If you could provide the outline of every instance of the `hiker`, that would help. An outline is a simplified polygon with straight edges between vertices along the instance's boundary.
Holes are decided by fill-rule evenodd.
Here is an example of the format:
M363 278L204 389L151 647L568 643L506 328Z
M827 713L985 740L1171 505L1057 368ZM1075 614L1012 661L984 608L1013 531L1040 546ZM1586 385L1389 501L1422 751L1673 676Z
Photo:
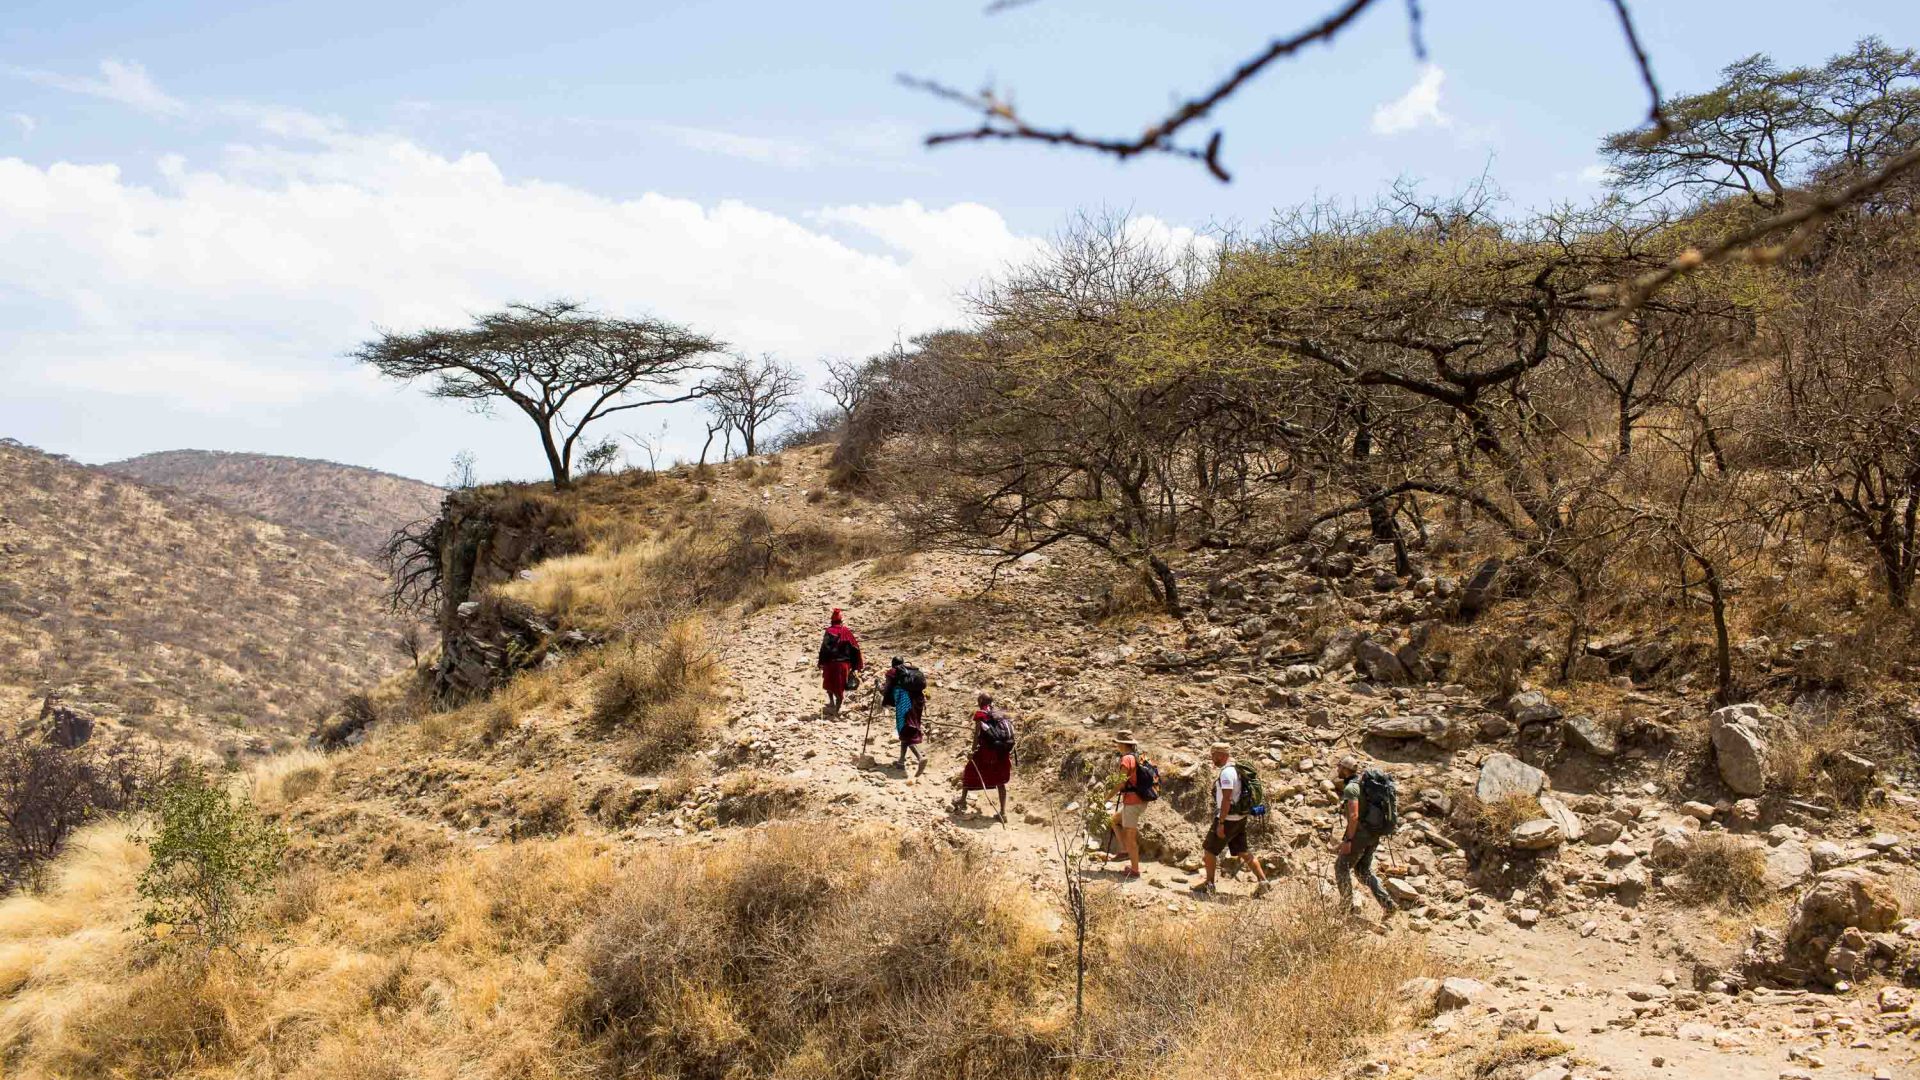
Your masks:
M1254 892L1255 897L1263 896L1271 889L1257 856L1250 854L1247 833L1247 817L1255 808L1253 770L1233 762L1229 744L1215 741L1210 748L1212 760L1219 772L1215 788L1215 815L1202 845L1205 881L1192 890L1210 896L1215 890L1217 861L1223 852L1238 858L1251 869L1257 882Z
M1014 737L1011 719L994 705L991 694L981 693L977 697L978 709L973 715L973 739L971 753L962 774L962 788L955 805L956 812L963 813L968 809L967 796L969 792L997 789L999 798L998 821L1006 823L1007 784L1010 778Z
M1384 917L1391 918L1398 908L1373 872L1372 862L1380 841L1397 827L1397 800L1392 780L1381 770L1373 768L1363 770L1354 755L1342 756L1337 767L1340 791L1340 811L1343 827L1335 868L1336 884L1347 910L1352 911L1352 875L1356 873L1382 907Z
M924 736L923 723L926 681L923 672L897 655L892 660L880 691L882 701L893 710L901 752L894 767L905 770L907 752L911 751L916 760L919 773L924 773L927 764L919 748Z
M1123 875L1130 880L1141 877L1139 842L1139 823L1148 802L1158 797L1157 786L1158 770L1140 754L1139 745L1131 731L1121 730L1114 739L1120 752L1119 765L1122 781L1118 792L1119 802L1118 811L1110 817L1110 827L1114 829L1130 865Z
M818 666L822 673L823 686L828 698L827 713L833 716L841 711L844 695L849 688L857 683L853 673L863 670L863 661L857 637L844 623L841 609L834 607L818 653Z

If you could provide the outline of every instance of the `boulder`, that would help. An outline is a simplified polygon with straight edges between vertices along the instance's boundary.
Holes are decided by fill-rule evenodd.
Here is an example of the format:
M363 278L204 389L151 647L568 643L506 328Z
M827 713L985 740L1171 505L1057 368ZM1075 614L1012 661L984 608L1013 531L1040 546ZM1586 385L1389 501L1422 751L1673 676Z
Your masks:
M1566 837L1559 823L1551 818L1543 818L1521 823L1513 829L1509 837L1509 846L1521 850L1540 850L1559 845Z
M1693 834L1678 828L1668 827L1656 835L1649 849L1648 861L1657 867L1671 869L1684 862L1693 845Z
M43 701L38 720L43 738L50 744L67 749L75 749L86 744L92 737L94 730L94 719L90 713L61 701L57 696L50 695Z
M1398 685L1411 681L1411 675L1393 651L1368 638L1363 638L1354 643L1353 658L1354 667L1372 681Z
M1643 643L1633 649L1628 658L1628 671L1635 682L1645 682L1669 663L1672 655L1672 648L1664 642L1655 640Z
M1577 813L1559 800L1550 796L1541 796L1539 802L1544 813L1560 827L1564 839L1569 842L1579 842L1585 835L1584 823Z
M1475 738L1476 728L1463 720L1442 716L1438 716L1433 719L1426 737L1432 745L1449 752L1462 750L1472 744Z
M1372 737L1391 740L1405 740L1425 738L1438 718L1425 716L1391 716L1372 721L1367 728L1367 734Z
M1812 874L1814 867L1812 854L1806 845L1794 840L1788 840L1772 847L1766 853L1765 878L1768 885L1777 891L1786 891L1794 888Z
M1471 619L1486 608L1494 596L1498 577L1504 564L1498 557L1491 557L1482 562L1461 589L1458 613L1463 619Z
M1877 763L1847 751L1837 751L1826 760L1825 768L1829 776L1842 788L1866 787L1874 782L1878 769Z
M1532 690L1511 695L1506 704L1507 715L1517 724L1522 725L1553 721L1561 718L1562 712L1543 692Z
M1360 639L1359 633L1350 627L1335 632L1329 637L1319 661L1321 668L1327 671L1336 671L1353 663L1355 655L1355 645Z
M1486 992L1486 985L1476 980L1463 977L1452 977L1442 981L1435 997L1435 1003L1440 1012L1465 1007L1480 999Z
M1475 795L1483 803L1497 802L1515 796L1537 797L1545 786L1546 776L1542 771L1506 753L1494 753L1483 760L1475 789Z
M1612 818L1599 818L1586 823L1585 841L1593 846L1605 847L1618 841L1624 832L1624 824Z
M1764 732L1770 728L1775 719L1765 709L1749 703L1724 707L1710 714L1708 727L1717 767L1722 778L1729 788L1742 795L1758 795L1764 792L1770 759Z
M1803 940L1816 935L1830 935L1850 927L1870 934L1890 929L1900 916L1901 906L1898 898L1887 885L1876 879L1854 871L1841 869L1823 872L1800 900L1790 930L1790 939Z
M1562 729L1569 745L1582 752L1601 758L1613 758L1619 752L1615 735L1609 728L1593 718L1582 713L1565 718Z

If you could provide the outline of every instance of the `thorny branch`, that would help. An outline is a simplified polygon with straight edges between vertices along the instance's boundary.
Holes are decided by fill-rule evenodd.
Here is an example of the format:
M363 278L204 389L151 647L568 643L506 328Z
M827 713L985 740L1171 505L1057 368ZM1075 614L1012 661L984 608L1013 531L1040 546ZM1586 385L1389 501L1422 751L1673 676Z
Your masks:
M1134 138L1085 136L1068 127L1048 128L1031 124L1018 113L1010 98L991 88L971 94L932 80L900 75L901 83L979 112L982 122L975 128L931 134L923 140L928 147L987 140L1036 142L1091 150L1125 160L1145 153L1163 153L1199 162L1222 183L1232 179L1219 158L1223 132L1216 128L1201 147L1178 144L1174 138L1277 61L1289 58L1315 42L1329 42L1377 1L1349 0L1317 23L1289 37L1274 39L1260 52L1242 63L1204 94L1186 101ZM1649 117L1658 136L1669 130L1647 55L1641 45L1625 0L1611 0L1651 100ZM1420 0L1406 0L1410 34L1415 57L1424 61L1427 53ZM1023 4L1026 0L999 0L987 9L995 13Z

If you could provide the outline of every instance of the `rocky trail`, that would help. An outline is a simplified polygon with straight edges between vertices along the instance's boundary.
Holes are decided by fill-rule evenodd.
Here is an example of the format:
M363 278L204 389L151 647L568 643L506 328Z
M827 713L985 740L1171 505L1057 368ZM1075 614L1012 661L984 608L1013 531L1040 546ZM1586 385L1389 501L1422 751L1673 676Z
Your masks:
M1048 664L1076 638L1112 636L1076 619L1038 563L1002 572L996 593L1038 621L992 648L991 634L894 628L901 613L947 604L961 612L990 578L986 563L951 555L920 555L899 575L875 579L865 563L842 567L798 583L798 600L748 615L726 637L723 660L735 686L727 736L762 768L805 787L821 814L839 820L872 820L964 838L1039 892L1056 892L1060 871L1054 820L1067 816L1062 795L1016 775L1005 824L991 819L991 792L965 815L952 811L975 689L989 689L1019 715L1085 713L1106 688L1101 677L1049 678ZM1437 1017L1381 1051L1368 1068L1374 1075L1443 1076L1505 1035L1551 1035L1573 1048L1527 1074L1545 1079L1666 1077L1755 1080L1804 1075L1909 1076L1917 1059L1908 999L1900 989L1850 995L1694 986L1696 964L1706 952L1737 953L1721 913L1675 910L1634 895L1625 904L1610 887L1590 902L1551 904L1551 913L1486 897L1454 880L1417 814L1393 854L1419 872L1392 883L1413 914L1385 932L1415 936L1471 978L1448 983ZM1325 778L1331 751L1360 735L1368 721L1316 723L1281 703L1258 733L1235 735L1238 745L1271 741L1282 753L1257 760L1279 798L1275 834L1282 852L1272 869L1330 885L1331 814L1310 789ZM868 689L851 696L844 716L826 716L813 654L826 611L838 605L859 633L874 676L898 653L921 665L930 678L926 770L892 768L898 750L889 716L875 709L868 753L860 752ZM1199 829L1162 804L1151 811L1164 831L1194 833L1183 859L1165 853L1133 884L1095 863L1088 877L1137 906L1192 913L1201 905L1252 902L1250 877L1223 877L1219 897L1204 901L1189 892ZM1619 876L1600 867L1639 862L1650 839L1700 822L1654 798L1621 801L1630 812L1600 818L1596 844L1568 845L1563 861ZM1223 709L1236 695L1191 682L1167 688L1166 708ZM1154 729L1158 714L1135 725L1156 749L1178 732ZM1590 794L1581 805L1588 811L1620 809ZM1314 765L1293 785L1284 769ZM1196 752L1170 754L1190 769ZM1639 835L1642 852L1624 847Z

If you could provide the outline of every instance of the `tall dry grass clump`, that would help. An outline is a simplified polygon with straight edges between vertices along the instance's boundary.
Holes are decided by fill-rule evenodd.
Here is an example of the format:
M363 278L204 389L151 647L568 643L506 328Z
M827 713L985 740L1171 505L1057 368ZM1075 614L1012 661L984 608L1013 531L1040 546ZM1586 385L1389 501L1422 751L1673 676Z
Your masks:
M1227 1059L1261 1075L1324 1075L1405 1012L1401 984L1432 969L1423 951L1356 932L1326 901L1304 890L1274 902L1187 919L1103 911L1089 946L1088 1009L1079 1031L1073 1021L1073 955L1069 940L1042 925L1044 911L1034 899L959 852L902 842L881 831L823 838L813 830L777 826L699 863L667 853L634 867L599 917L573 944L585 980L570 1015L609 1075L926 1078L1213 1077Z
M711 730L709 711L715 699L720 667L702 620L687 617L670 625L655 642L632 640L606 651L593 693L589 714L591 724L605 732L618 734L626 740L627 766L639 772L656 772L695 749Z
M1766 856L1756 844L1724 833L1701 833L1688 845L1681 868L1686 883L1682 894L1695 903L1724 905L1743 910L1758 906L1775 895L1766 878Z

